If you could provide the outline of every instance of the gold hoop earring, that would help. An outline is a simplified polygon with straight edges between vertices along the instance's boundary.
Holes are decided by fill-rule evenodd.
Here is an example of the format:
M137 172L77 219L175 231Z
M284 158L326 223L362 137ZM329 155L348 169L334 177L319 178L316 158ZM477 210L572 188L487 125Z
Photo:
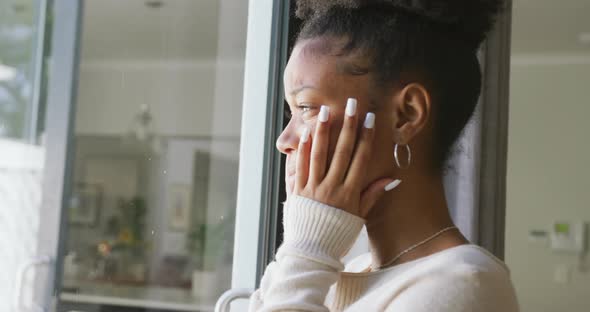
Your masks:
M394 156L395 162L398 168L402 169L406 169L410 167L412 158L411 154L411 150L409 146L410 145L404 145L406 149L408 155L407 160L407 164L404 166L402 166L400 161L399 159L398 150L398 146L399 146L396 142L394 150Z

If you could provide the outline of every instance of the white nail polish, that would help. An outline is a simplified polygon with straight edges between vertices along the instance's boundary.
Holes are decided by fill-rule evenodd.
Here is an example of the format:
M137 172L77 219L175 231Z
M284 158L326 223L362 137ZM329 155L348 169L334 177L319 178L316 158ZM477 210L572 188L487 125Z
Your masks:
M322 105L320 110L319 117L319 121L321 122L325 122L328 120L329 114L329 107L324 105Z
M304 128L301 135L300 139L302 143L306 143L309 139L310 132L310 128L308 127L304 127Z
M375 117L374 113L370 112L368 113L367 114L364 123L364 127L367 128L372 129L374 126L375 121Z
M384 188L386 192L389 191L390 191L397 187L402 181L398 179L394 181L385 186Z
M354 98L349 98L347 101L346 108L345 112L347 116L351 117L355 115L356 114L357 106L357 100Z

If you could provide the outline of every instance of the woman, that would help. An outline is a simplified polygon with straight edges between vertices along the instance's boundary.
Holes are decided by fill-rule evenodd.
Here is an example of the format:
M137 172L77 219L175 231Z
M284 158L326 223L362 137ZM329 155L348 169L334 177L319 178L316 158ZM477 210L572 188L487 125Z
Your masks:
M373 1L351 0L299 0L297 13L304 23L285 71L284 80L286 98L293 116L277 142L277 148L287 156L286 179L288 196L284 216L284 242L263 276L260 287L251 298L250 311L403 311L408 312L519 311L507 267L487 251L469 243L452 223L444 195L442 172L451 147L472 115L481 87L481 75L476 53L501 6L498 0L389 0ZM344 268L341 259L353 244L364 224L368 230L371 252L355 259Z

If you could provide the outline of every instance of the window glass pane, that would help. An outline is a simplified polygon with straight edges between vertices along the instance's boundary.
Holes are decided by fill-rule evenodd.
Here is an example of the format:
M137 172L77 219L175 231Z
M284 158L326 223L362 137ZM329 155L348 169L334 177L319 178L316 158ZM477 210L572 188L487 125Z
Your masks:
M216 299L225 289L230 289L237 186L242 93L248 1L186 0L149 1L90 0L85 2L81 40L82 45L75 122L75 153L72 176L72 190L67 209L68 221L62 282L61 309L66 311L74 307L116 306L119 312L125 307L179 310L212 310Z
M33 115L32 110L33 93L35 86L36 60L36 43L38 26L36 22L36 1L23 1L1 1L0 7L0 137L21 140L26 139L29 133Z
M39 84L35 78L41 71L39 60L43 59L43 41L38 31L45 29L39 18L42 5L39 1L25 0L0 1L0 248L2 275L0 279L0 300L2 308L9 308L15 298L17 290L17 273L23 264L35 257L38 238L42 175L45 149L36 142L37 121L40 115L39 106L33 103L39 103L34 97L40 89ZM31 290L34 284L31 278L27 278L22 281L21 289Z

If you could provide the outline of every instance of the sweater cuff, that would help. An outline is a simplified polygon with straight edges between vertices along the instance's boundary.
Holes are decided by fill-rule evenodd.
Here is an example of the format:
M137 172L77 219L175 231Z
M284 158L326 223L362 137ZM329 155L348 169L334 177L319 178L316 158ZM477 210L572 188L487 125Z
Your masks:
M336 208L330 206L305 197L293 195L289 199L288 203L285 207L283 223L284 227L284 243L287 249L293 249L304 254L308 257L313 257L322 262L327 262L332 265L334 260L339 261L347 253L354 243L360 232L364 224L364 219L340 209Z

